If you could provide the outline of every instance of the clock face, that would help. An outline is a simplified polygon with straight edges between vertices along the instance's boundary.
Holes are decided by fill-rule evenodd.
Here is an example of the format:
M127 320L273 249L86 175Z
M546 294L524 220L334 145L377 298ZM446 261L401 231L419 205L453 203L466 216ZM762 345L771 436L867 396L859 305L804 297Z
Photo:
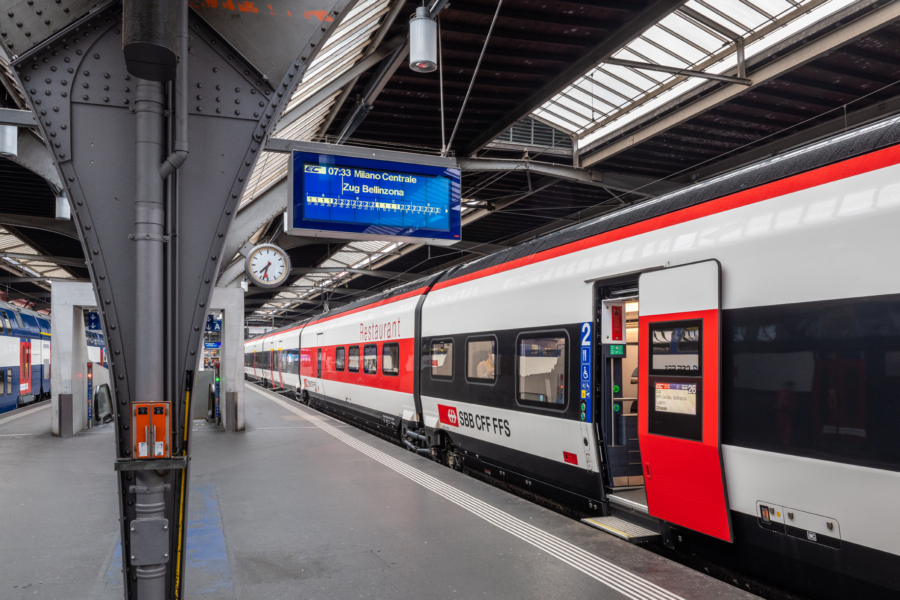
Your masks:
M264 245L256 248L252 251L248 259L247 270L248 274L256 284L265 287L271 287L281 285L287 277L290 267L288 259L284 251L273 245Z

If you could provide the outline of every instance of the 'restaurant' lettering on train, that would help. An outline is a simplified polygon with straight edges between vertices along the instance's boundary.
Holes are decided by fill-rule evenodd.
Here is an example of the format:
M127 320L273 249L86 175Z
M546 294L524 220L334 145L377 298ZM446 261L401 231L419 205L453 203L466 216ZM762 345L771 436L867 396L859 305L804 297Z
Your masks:
M380 323L360 324L360 341L366 341L399 338L400 319L393 321Z

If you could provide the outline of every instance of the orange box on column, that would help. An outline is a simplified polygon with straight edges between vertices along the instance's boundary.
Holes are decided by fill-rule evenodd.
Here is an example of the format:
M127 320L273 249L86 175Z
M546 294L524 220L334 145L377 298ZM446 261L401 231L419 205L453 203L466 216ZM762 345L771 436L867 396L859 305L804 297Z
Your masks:
M156 403L132 403L133 451L133 458L138 459L151 459L170 458L171 454L170 441L170 428L171 411L169 402L160 402Z

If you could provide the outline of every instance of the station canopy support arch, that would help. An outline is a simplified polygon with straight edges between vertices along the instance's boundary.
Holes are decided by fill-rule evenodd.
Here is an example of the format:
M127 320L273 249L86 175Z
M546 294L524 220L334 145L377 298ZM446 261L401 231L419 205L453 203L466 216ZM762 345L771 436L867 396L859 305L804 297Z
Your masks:
M113 383L125 598L152 600L183 597L190 444L189 393L225 238L265 139L314 57L353 4L353 0L283 0L273 5L192 0L138 1L39 0L28 4L14 0L0 0L3 16L19 26L7 28L2 41L16 81L34 114L65 188L99 302ZM153 460L138 460L137 404L168 408L170 435L159 459L153 444ZM159 59L145 52L125 56L123 42L168 39L178 66L168 65L174 76L156 73L145 64ZM129 19L149 15L160 19Z

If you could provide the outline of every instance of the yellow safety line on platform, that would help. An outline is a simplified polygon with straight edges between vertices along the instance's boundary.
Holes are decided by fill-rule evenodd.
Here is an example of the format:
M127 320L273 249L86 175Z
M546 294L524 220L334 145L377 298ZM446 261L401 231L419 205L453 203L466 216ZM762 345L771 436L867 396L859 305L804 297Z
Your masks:
M180 584L180 575L183 537L184 507L184 499L186 475L187 465L185 465L185 470L182 475L179 510L179 521L178 544L177 555L175 596L176 600L179 598ZM186 442L188 434L188 430L191 426L190 411L190 390L186 390L186 401L183 449L182 454L186 457Z

